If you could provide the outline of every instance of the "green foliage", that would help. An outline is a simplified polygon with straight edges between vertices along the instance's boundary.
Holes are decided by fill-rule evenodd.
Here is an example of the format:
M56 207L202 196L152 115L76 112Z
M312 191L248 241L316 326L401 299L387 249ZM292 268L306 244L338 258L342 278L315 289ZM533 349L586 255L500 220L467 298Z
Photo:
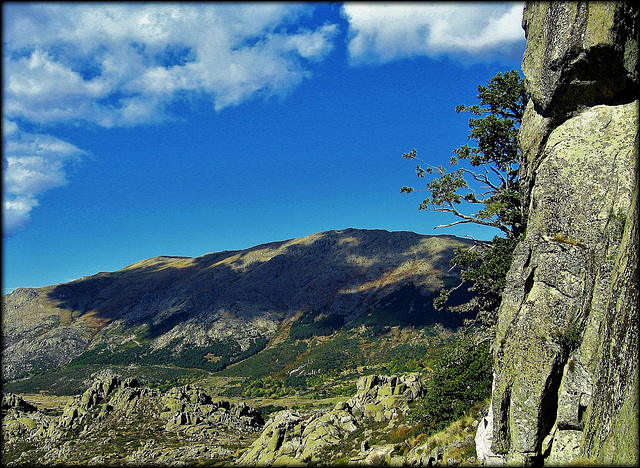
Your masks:
M450 172L442 166L435 167L428 164L425 169L419 163L416 168L417 177L422 178L433 174L437 174L426 186L431 195L421 203L420 209L450 213L461 219L443 227L467 223L475 223L500 229L507 236L519 234L523 230L518 187L519 152L517 137L520 123L528 100L523 83L516 70L499 73L484 86L478 86L480 104L487 107L458 105L455 112L468 112L479 117L469 119L470 134L467 139L476 140L477 146L464 145L454 150L449 165L457 167L460 160L468 160L471 167L460 167ZM475 214L466 214L458 208L463 202L481 206ZM402 154L405 159L417 159L417 151L413 149L408 153ZM404 186L400 192L409 193L416 192L413 188Z
M243 392L243 396L251 398L260 397L268 397L275 395L279 398L286 395L292 395L298 392L306 390L307 386L307 382L305 376L289 376L282 378L267 377L255 380L245 387Z
M343 316L336 314L329 314L324 316L318 311L310 311L302 315L297 321L293 323L290 332L290 338L299 340L311 338L313 336L326 336L330 335L336 330L342 327L344 320Z
M455 112L467 112L475 116L469 119L470 133L467 140L476 140L476 146L464 145L454 150L449 165L457 167L450 172L442 166L437 167L417 165L416 174L418 178L434 175L425 188L431 195L420 204L419 209L449 213L460 219L449 224L436 227L448 227L459 224L474 223L499 229L505 238L495 237L486 252L481 252L477 249L458 250L451 264L463 269L462 282L468 281L474 283L470 290L478 294L465 305L450 308L451 311L464 312L477 309L482 323L489 326L493 324L515 245L525 230L520 202L518 173L520 165L520 154L517 137L528 99L524 84L516 70L495 75L485 86L478 85L480 105L458 105ZM461 286L443 289L433 305L441 311L448 301L452 291ZM464 202L469 206L477 206L477 212L470 214L460 207ZM417 151L413 149L408 153L403 154L404 159L417 159ZM413 188L404 186L400 192L409 193L416 192ZM468 166L458 166L461 161L468 161Z
M261 406L256 408L256 409L262 416L265 421L267 420L269 415L276 412L286 409L286 407L277 405L264 405L266 406Z
M424 371L425 369L424 356L428 353L429 349L425 346L418 346L402 345L404 346L399 346L394 349L394 354L391 358L390 362L382 365L383 372L390 375L398 375Z
M152 350L148 343L137 344L133 342L113 350L108 350L105 344L99 345L75 358L70 362L69 366L93 365L97 364L106 365L126 365L132 362L145 365L163 365L172 364L178 367L203 369L213 373L226 368L229 364L243 360L261 351L266 345L268 340L262 337L254 339L248 350L242 351L238 343L232 340L212 340L210 345L204 347L184 346L180 352L176 352L175 348L180 344L181 339L175 339L166 347L156 350ZM217 360L207 360L207 355L217 356Z
M124 377L136 377L144 385L165 390L171 387L179 385L181 380L192 381L198 380L205 373L201 370L158 365L143 365L132 367L124 365L87 364L85 365L69 365L65 367L34 375L24 379L16 380L3 384L3 391L22 394L44 391L57 395L74 395L82 393L86 388L87 378L94 373L107 368Z
M447 308L451 312L465 313L473 309L477 311L477 318L486 326L491 326L495 324L497 308L500 304L503 291L506 285L506 276L511 264L515 248L521 237L503 237L495 236L488 249L482 251L458 248L454 257L451 261L451 266L461 267L461 285L466 282L471 284L469 290L475 293L474 297L465 303ZM448 289L443 287L439 296L434 302L434 307L441 310L446 306L450 293L461 286L456 286Z
M349 383L344 383L337 385L333 385L328 389L327 396L329 397L342 396L346 396L353 397L357 392L357 387L355 382L347 382Z
M492 379L492 359L489 346L486 342L475 347L469 340L457 341L447 350L443 353L436 366L436 370L427 382L425 395L417 403L410 416L413 422L422 425L429 435L445 428L452 422L459 418L476 403L490 396Z
M306 354L304 358L305 363L304 372L309 374L314 373L323 374L329 376L336 376L344 370L357 367L365 364L365 357L356 340L354 340L350 333L340 332L331 340L317 345L310 349Z
M248 359L241 361L236 364L221 371L219 375L224 376L250 376L256 379L274 375L283 371L286 366L295 361L300 356L307 351L307 344L303 341L298 340L293 342L288 341L268 348Z

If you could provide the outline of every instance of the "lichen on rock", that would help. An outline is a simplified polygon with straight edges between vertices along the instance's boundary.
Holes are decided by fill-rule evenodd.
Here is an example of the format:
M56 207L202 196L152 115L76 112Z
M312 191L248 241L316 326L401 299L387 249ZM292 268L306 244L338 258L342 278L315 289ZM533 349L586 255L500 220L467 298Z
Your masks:
M493 439L491 450L507 463L522 464L545 461L551 464L565 464L577 459L632 464L638 460L638 447L626 441L638 426L637 386L638 274L637 188L638 176L638 9L623 2L527 3L523 20L528 42L522 66L531 100L521 127L520 144L523 151L521 175L527 226L525 238L516 248L498 317L494 350L496 378L492 397Z
M284 410L277 413L267 422L261 435L235 462L241 466L269 466L314 463L322 463L325 451L334 447L349 435L370 422L380 422L393 419L406 412L409 403L422 394L422 384L417 375L411 374L406 376L394 376L372 375L360 377L356 385L357 393L347 401L339 402L332 408L307 412Z

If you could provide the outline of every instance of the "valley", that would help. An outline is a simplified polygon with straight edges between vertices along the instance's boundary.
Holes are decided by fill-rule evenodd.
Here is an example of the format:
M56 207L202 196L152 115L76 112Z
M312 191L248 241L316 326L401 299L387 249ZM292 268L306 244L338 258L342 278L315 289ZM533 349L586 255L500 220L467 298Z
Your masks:
M195 258L162 256L142 261L115 272L103 272L68 283L36 289L20 289L3 298L3 395L8 396L3 404L3 430L10 442L3 450L3 461L9 464L94 463L107 464L154 463L256 464L267 451L280 462L306 459L310 465L329 458L339 463L366 456L378 445L411 433L416 440L396 448L396 456L404 456L438 430L410 419L433 374L446 351L457 348L460 326L474 314L454 314L434 309L433 300L441 286L457 284L460 272L448 266L456 248L483 248L483 243L447 236L424 236L406 232L348 230L320 233L298 239L261 245L244 251L218 252ZM250 408L260 424L243 427L219 415L216 408ZM292 434L300 449L272 448L264 431L271 426ZM92 443L106 430L119 443L97 451ZM329 453L332 437L351 441L348 448ZM38 410L25 413L16 398L22 398ZM467 418L465 428L481 417L479 406ZM463 302L472 296L463 286L456 301ZM296 439L303 431L320 431L317 436ZM253 450L258 459L237 458ZM216 443L202 444L203 439L215 434ZM51 443L68 448L51 452ZM482 397L464 404L466 410ZM142 429L133 436L132 424ZM172 403L179 393L182 403ZM464 446L473 445L468 436Z

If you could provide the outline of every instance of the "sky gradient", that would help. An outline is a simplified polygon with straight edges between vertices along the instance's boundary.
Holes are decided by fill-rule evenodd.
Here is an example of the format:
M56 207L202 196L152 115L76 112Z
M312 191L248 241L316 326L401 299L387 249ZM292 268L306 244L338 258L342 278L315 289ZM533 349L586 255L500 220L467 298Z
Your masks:
M400 157L414 147L422 159L435 166L447 164L454 148L467 143L469 115L455 113L456 104L477 104L477 87L501 71L519 69L525 45L521 3L316 3L56 3L4 2L3 8L3 295L18 287L37 287L64 282L102 271L113 271L140 260L158 255L196 256L216 251L240 249L332 229L356 228L416 231L425 234L454 234L489 239L500 232L467 225L435 230L436 225L455 221L448 215L417 210L422 194L400 194L403 184L422 188L414 173L415 164Z

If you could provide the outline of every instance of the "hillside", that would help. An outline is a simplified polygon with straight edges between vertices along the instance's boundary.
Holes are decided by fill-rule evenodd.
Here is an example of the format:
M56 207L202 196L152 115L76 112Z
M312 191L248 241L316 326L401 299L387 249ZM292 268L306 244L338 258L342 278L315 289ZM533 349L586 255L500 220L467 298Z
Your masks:
M315 338L320 348L330 336L360 327L369 335L376 335L385 327L431 327L437 323L453 329L459 326L465 317L434 311L431 300L443 285L456 281L460 272L450 269L449 263L456 247L473 247L474 241L448 236L426 236L408 232L346 229L315 234L301 238L265 244L244 250L219 252L193 258L162 256L141 261L114 272L103 272L67 283L36 289L19 288L3 298L3 380L8 381L38 375L42 383L42 371L68 383L73 372L62 368L71 365L80 382L102 367L135 365L156 366L156 377L160 383L176 377L175 368L219 372L262 351L264 357L276 352L281 358L276 372L299 360L303 347L309 352L316 347L305 344ZM325 344L326 353L316 354L306 372L325 372L342 361L335 354L335 346ZM245 364L246 372L252 374L270 367ZM357 366L360 357L349 363Z

